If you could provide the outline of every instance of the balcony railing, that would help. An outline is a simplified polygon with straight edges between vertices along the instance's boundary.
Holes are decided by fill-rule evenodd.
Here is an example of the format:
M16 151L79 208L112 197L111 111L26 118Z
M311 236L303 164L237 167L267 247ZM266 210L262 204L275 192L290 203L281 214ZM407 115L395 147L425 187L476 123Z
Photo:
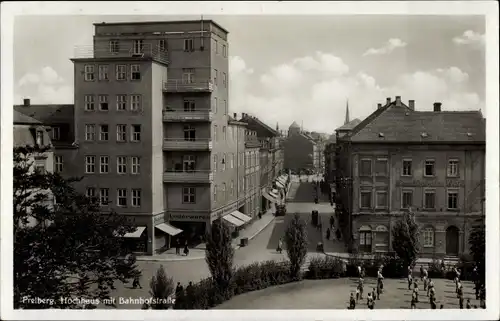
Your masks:
M157 46L145 43L142 47L138 48L128 47L124 48L118 47L113 48L108 45L87 45L75 46L74 55L76 59L85 58L150 58L163 63L168 63L168 53Z
M164 82L163 85L163 90L166 92L209 92L213 91L213 84L211 80L205 80L197 81L189 79L172 79Z
M196 110L190 111L180 110L164 109L163 112L163 120L169 122L184 121L188 122L197 121L212 121L213 117L213 113L209 110Z
M213 181L213 173L208 170L180 170L168 169L164 172L163 179L165 183L209 183Z
M172 151L189 150L193 150L208 151L212 149L212 139L191 139L187 140L184 138L168 138L164 139L163 148L165 150Z

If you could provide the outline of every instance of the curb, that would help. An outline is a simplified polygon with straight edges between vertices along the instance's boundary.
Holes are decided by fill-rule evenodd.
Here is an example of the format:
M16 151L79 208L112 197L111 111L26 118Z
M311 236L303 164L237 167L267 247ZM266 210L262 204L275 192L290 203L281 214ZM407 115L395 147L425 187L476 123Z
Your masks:
M200 260L205 259L205 256L201 257L190 257L170 258L166 258L144 257L137 257L136 259L137 261L150 262L170 262L183 261ZM248 236L249 241L256 237L259 234L266 228L276 219L273 215L273 219L272 219L255 233L249 237ZM236 245L232 248L236 250L241 249L241 245ZM272 212L268 214L272 215Z

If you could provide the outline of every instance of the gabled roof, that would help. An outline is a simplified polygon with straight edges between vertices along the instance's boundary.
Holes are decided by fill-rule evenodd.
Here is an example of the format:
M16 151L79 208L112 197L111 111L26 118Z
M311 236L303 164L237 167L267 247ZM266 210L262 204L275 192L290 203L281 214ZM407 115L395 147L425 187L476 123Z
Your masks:
M56 123L61 122L74 122L74 105L68 104L61 105L59 104L49 104L47 105L31 105L27 106L21 105L15 105L14 108L17 111L23 114L34 118L47 125Z
M362 121L357 118L348 123L336 129L336 131L349 130L350 130L354 129L357 125L361 123L361 122Z
M256 117L248 115L246 115L239 121L242 122L247 123L249 128L256 130L255 126L261 127L263 129L268 132L269 132L270 136L277 137L275 136L280 136L280 133L271 127L266 124Z
M293 123L288 127L291 128L301 128L294 120Z
M39 121L33 118L15 110L13 112L13 122L14 124L33 125L41 125L43 124Z
M378 109L357 126L349 135L351 142L375 142L402 143L406 142L413 143L461 142L462 143L485 142L485 122L480 111L414 111L403 104L399 105L392 103Z

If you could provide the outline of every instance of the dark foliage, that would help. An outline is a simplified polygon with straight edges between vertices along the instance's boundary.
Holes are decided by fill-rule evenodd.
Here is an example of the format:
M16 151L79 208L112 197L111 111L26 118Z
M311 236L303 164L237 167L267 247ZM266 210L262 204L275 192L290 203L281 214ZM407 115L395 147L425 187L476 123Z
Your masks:
M342 260L334 257L328 256L323 257L311 259L309 265L308 270L305 275L305 278L310 279L326 279L337 278L345 276L344 268L344 264Z
M151 277L150 284L150 295L154 302L150 305L152 309L169 309L172 305L172 300L174 292L174 284L172 278L168 277L163 266L160 266L157 271L155 275Z
M123 242L121 236L136 229L133 224L115 213L102 213L96 199L90 199L76 192L72 185L79 179L64 179L58 174L34 170L34 159L46 155L47 150L34 147L19 147L14 149L13 187L14 255L14 308L30 309L57 308L80 308L84 306L59 300L60 297L85 299L91 302L96 302L109 297L115 280L126 282L138 273L134 258L124 260ZM46 299L43 303L23 300L24 297ZM54 196L58 205L53 204Z
M419 228L412 213L405 213L401 219L397 221L392 231L393 240L392 241L392 247L405 266L413 265L415 263L420 251L419 232Z
M472 258L476 265L477 266L478 278L479 283L483 285L485 284L485 271L486 267L485 248L485 224L484 219L479 219L473 226L473 228L469 236L469 240L470 252L472 254Z
M305 261L307 253L307 249L308 243L307 236L306 223L300 218L299 214L295 213L293 217L288 226L285 233L285 238L286 248L290 263L291 274L294 280L300 280L301 276L301 268Z
M211 273L211 275L220 296L226 300L230 298L232 290L231 288L232 282L234 249L232 247L232 239L230 229L220 220L216 220L212 225L211 229L206 238L206 262Z

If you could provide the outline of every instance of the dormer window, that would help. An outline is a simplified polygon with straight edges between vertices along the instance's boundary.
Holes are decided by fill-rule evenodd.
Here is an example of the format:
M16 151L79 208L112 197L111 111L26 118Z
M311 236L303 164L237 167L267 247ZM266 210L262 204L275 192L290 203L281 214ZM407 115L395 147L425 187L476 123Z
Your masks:
M386 136L383 134L385 133L380 132L378 135L380 136L378 137L382 137L381 138Z
M36 143L38 146L42 146L43 144L43 131L39 130L37 130L36 133Z
M424 138L428 137L428 134L426 132L422 132L421 135L422 138Z

